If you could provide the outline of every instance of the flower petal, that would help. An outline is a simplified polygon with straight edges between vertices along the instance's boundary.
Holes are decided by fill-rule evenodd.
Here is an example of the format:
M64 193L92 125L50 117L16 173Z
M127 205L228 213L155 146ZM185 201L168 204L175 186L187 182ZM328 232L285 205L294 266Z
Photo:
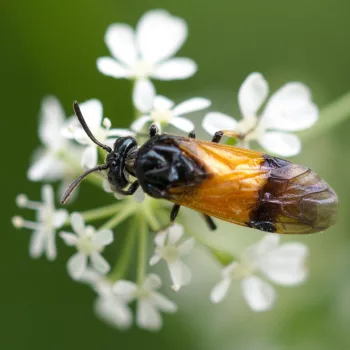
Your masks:
M169 124L173 125L175 127L188 133L194 130L195 128L194 124L189 120L185 118L181 117L173 117L169 122Z
M102 57L97 59L97 67L98 69L102 74L116 78L126 78L130 77L130 70L121 65L121 64L117 62L113 59L109 57Z
M104 274L108 273L110 269L110 265L109 264L100 253L96 252L95 252L90 255L93 268L95 269L99 272L103 274Z
M60 232L59 235L64 241L66 245L71 246L75 246L77 244L78 240L78 236L74 234L67 232Z
M69 275L74 279L77 280L82 276L86 269L87 263L87 256L81 253L76 253L68 260L67 265Z
M268 85L262 74L258 73L251 73L246 79L241 86L238 93L238 101L241 112L244 118L252 117L256 115L259 109L267 98L269 90Z
M183 235L184 233L184 229L182 225L175 223L173 225L168 228L168 244L171 245L172 245L178 242Z
M143 288L144 288L149 291L151 291L157 289L161 287L161 280L158 275L153 274L149 274L146 278L143 284Z
M68 216L68 214L67 210L63 209L58 209L60 210L56 210L53 217L53 224L54 228L60 228L65 222Z
M173 290L177 291L184 285L185 285L189 284L192 276L191 272L187 266L180 260L177 260L173 262L169 262L168 265L169 270L173 284L172 286Z
M134 87L133 92L133 103L134 105L137 109L138 110L143 113L147 113L151 111L156 93L154 86L150 80L146 79L141 79L143 80L137 80Z
M139 327L150 330L159 330L162 326L162 321L161 316L159 312L155 306L147 300L141 300L143 299L139 300L138 299L137 308L137 317L136 322Z
M108 130L108 137L121 137L134 136L134 134L131 130L127 129L115 129L117 128ZM105 142L107 142L106 140Z
M177 311L177 305L172 301L167 298L161 294L156 292L153 292L151 298L153 302L157 307L160 310L164 312L171 313L173 313Z
M114 238L112 230L106 229L105 229L97 232L95 236L93 237L92 241L102 247L108 245L112 243Z
M242 260L247 262L248 264L251 263L259 265L260 263L260 259L264 257L267 254L273 251L278 248L280 240L280 236L276 234L267 234L258 242L247 248L244 252L242 256Z
M150 260L149 264L152 266L156 265L161 259L161 257L157 254L156 254L152 256Z
M94 311L101 319L107 323L122 329L125 329L131 326L132 320L132 314L130 309L125 305L121 303L114 301L114 299L101 297L97 299L94 305Z
M149 116L142 116L137 119L131 124L131 129L136 132L141 132L147 122L151 121L153 119Z
M40 113L41 115L39 127L39 137L43 144L50 146L50 148L56 149L60 146L62 138L60 132L61 127L65 119L65 114L60 103L56 97L49 96L44 98L41 105L41 109Z
M218 303L222 301L226 295L231 284L231 278L224 278L216 285L214 287L211 292L210 297L211 301L214 303Z
M192 250L195 244L195 240L194 238L190 238L178 246L178 249L181 255L189 255Z
M285 85L280 89L270 98L263 114L264 121L268 128L289 131L297 131L309 128L318 120L319 112L317 106L312 101L310 89L305 84L294 82Z
M44 185L41 190L41 195L44 205L48 207L48 208L52 208L54 204L54 194L53 189L51 185Z
M242 289L244 298L250 307L255 311L266 311L272 307L276 298L276 294L275 291L271 285L263 281L260 278L253 276L243 279L241 282Z
M195 97L197 98L192 98L185 101L176 106L172 111L174 115L178 116L189 113L207 108L211 105L211 101L205 98Z
M301 142L298 136L289 133L281 132L274 132L265 132L258 140L262 147L267 150L268 153L271 153L285 157L289 157L294 156L299 153L300 153L301 149Z
M50 181L54 181L58 180L62 178L65 172L66 167L64 163L56 158L53 154L46 152L38 158L32 163L28 170L27 175L30 181L40 181L45 180Z
M84 234L85 226L85 222L83 216L80 214L75 212L71 214L71 225L73 229L74 232L81 236Z
M57 256L57 252L55 240L55 232L53 231L49 232L46 232L46 251L45 249L46 256L48 260L53 261Z
M197 66L195 62L188 58L173 58L157 65L154 70L151 76L155 79L164 80L170 80L185 79L190 77L195 74L197 70Z
M85 169L90 169L96 166L97 164L97 159L98 155L97 152L97 148L94 146L90 146L86 147L83 153L81 161L81 166Z
M137 59L137 54L135 42L134 31L129 25L116 23L109 26L106 32L105 37L105 42L110 51L113 56L127 66L133 65Z
M112 288L114 294L119 297L128 302L134 299L137 288L136 284L132 282L124 280L120 280L116 282L115 283Z
M164 247L166 238L168 233L167 229L166 229L159 232L155 235L155 239L154 239L157 246L162 247Z
M167 11L161 10L153 10L144 14L137 24L136 33L136 39L142 58L147 61L154 62L159 62L175 54L184 42L187 36L187 27L186 23L183 19L170 15Z
M237 121L232 117L219 112L209 112L204 118L202 124L203 129L209 133L210 135L214 135L217 131L224 130L233 130L235 129L237 125Z
M153 107L153 109L163 111L171 110L175 104L173 101L166 97L165 96L157 95L154 100Z
M305 281L308 275L308 271L305 264L308 253L308 249L303 243L285 243L275 250L271 252L260 261L260 270L272 281L279 284L288 286L289 285L294 285L299 284Z
M46 240L46 236L44 231L43 230L39 230L34 232L33 233L30 240L29 251L29 255L33 258L37 258L43 253Z
M134 192L134 194L132 196L134 200L138 203L142 203L145 200L146 196L146 195L141 186Z
M81 111L87 124L91 130L95 129L96 127L100 127L102 122L103 116L103 109L102 104L99 100L95 99L91 99L84 102L79 105ZM86 137L86 134L84 130L79 125L79 129L84 132Z

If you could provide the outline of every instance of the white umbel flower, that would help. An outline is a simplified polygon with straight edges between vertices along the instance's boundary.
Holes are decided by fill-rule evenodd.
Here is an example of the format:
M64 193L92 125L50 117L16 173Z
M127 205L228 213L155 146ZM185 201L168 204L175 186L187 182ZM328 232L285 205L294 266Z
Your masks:
M173 284L172 288L177 291L183 286L189 284L191 277L191 273L188 267L182 262L181 258L186 255L188 255L193 248L195 242L193 238L188 239L180 244L179 242L184 233L183 225L175 224L167 229L158 233L155 238L156 249L154 254L150 261L150 265L156 265L160 260L164 260L167 263Z
M76 234L65 232L61 232L60 235L68 246L75 246L78 252L72 256L68 261L67 266L70 276L74 279L80 279L86 270L88 259L89 257L93 268L102 274L106 274L110 269L109 263L105 260L101 254L105 246L109 245L113 240L113 234L111 230L107 229L97 231L91 226L85 226L84 217L78 213L73 213L71 216L71 224L73 229Z
M242 145L244 147L248 147L250 141L256 140L265 149L269 152L278 155L286 157L297 155L301 150L301 142L298 136L291 133L295 131L300 131L311 127L318 120L319 112L317 106L313 103L310 89L305 85L299 82L292 82L286 84L270 97L263 112L259 115L258 111L266 101L269 91L268 83L260 73L253 73L249 75L240 88L238 95L238 102L243 117L239 122L231 117L221 113L215 112L207 114L204 119L202 125L205 130L213 136L217 130L234 130L246 135Z
M233 280L240 280L243 295L249 306L255 311L264 311L270 309L274 304L276 297L276 293L273 287L268 283L256 275L261 274L268 279L273 282L280 285L289 286L297 285L305 281L308 275L306 265L306 261L308 254L308 249L304 244L295 242L286 243L279 245L280 237L274 234L268 234L260 242L250 247L243 253L242 258L239 262L234 262L227 266L222 271L222 279L214 288L211 293L211 298L212 302L217 303L223 300L226 295Z
M40 115L39 136L43 146L35 152L33 162L28 170L27 176L32 181L50 181L63 180L65 185L75 176L72 172L72 166L65 161L62 157L64 153L68 154L72 161L79 161L81 155L81 151L79 147L74 146L71 142L61 135L60 131L65 122L65 114L58 100L52 96L48 96L42 100Z
M107 118L103 118L103 108L101 102L96 99L91 99L80 104L79 106L87 124L95 138L101 142L112 146L117 137L129 136L133 134L129 129L111 129L111 121ZM86 146L86 147L82 155L81 164L83 168L87 168L89 169L97 165L98 155L98 146L92 142L81 126L77 118L74 116L69 118L69 120L61 130L62 135L67 138L73 139L82 145Z
M161 287L161 280L157 275L149 273L141 287L132 282L124 280L117 281L113 287L113 291L116 296L126 302L130 302L137 299L137 309L136 322L139 327L154 331L159 330L162 326L162 319L159 311L170 313L176 312L177 308L176 304L161 294L155 291Z
M126 302L114 294L112 290L112 282L108 280L105 276L88 267L81 277L79 281L89 284L96 292L98 296L94 304L94 310L97 316L105 322L120 329L125 329L130 327L132 323L132 314Z
M139 21L135 31L129 25L118 23L110 25L105 35L105 42L113 58L109 57L102 57L97 60L97 66L99 71L104 74L115 78L140 79L146 79L150 78L164 80L186 79L196 73L197 67L194 61L188 58L170 58L180 49L187 37L187 24L183 19L173 16L166 11L162 10L152 10L144 14Z
M68 216L67 211L62 209L56 210L54 204L54 193L52 188L49 184L42 187L42 202L31 201L23 194L17 196L16 202L19 207L36 210L36 216L37 220L36 222L32 222L25 220L21 217L17 216L13 218L13 223L16 228L27 228L33 230L29 248L30 257L36 258L40 257L44 253L49 260L54 260L57 255L55 240L56 232L57 229L63 226Z
M159 129L163 126L170 124L179 129L188 133L189 132L194 130L194 124L189 120L181 116L207 108L211 105L211 102L207 99L199 97L189 99L175 106L175 103L171 100L163 96L156 95L154 87L150 81L146 80L142 80L135 88L133 92L133 102L135 106L143 115L136 120L131 126L131 129L136 132L140 132L142 130L146 123L153 123L157 125Z

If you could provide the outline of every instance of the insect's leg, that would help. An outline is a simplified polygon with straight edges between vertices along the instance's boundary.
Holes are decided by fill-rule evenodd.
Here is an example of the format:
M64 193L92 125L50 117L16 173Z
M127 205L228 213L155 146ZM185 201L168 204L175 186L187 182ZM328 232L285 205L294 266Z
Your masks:
M233 138L239 140L243 140L245 136L244 134L235 131L227 130L219 130L221 131L217 131L213 137L212 142L216 143L220 143L221 140L223 136L225 136Z
M170 215L170 221L172 224L175 220L179 212L181 206L178 204L174 204L171 210Z
M217 227L214 221L209 215L203 214L203 216L210 230L216 230L217 228Z
M192 131L188 134L189 139L190 138L191 138L195 139L196 137L196 133L194 130Z
M140 185L138 181L139 180L137 180L133 182L127 190L117 189L116 190L119 194L126 195L130 195L134 194L139 187Z
M159 134L159 132L158 128L156 124L151 124L149 128L149 137L151 138L158 134Z

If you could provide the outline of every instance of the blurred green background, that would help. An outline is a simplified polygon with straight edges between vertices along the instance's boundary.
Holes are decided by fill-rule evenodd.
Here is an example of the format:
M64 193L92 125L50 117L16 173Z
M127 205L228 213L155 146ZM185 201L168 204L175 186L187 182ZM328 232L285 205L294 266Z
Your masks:
M94 316L92 311L93 293L84 286L72 282L66 272L65 263L73 251L58 241L59 257L54 263L32 260L28 256L29 232L14 230L9 220L16 212L29 218L31 213L17 209L14 202L16 194L24 192L32 199L39 199L40 184L28 183L26 173L33 149L38 145L37 124L40 101L47 94L57 95L69 116L73 99L81 101L94 97L104 101L105 115L111 118L115 126L127 127L131 113L130 82L105 77L96 70L96 57L109 54L102 38L107 27L111 22L125 22L134 26L141 15L149 9L163 8L189 22L190 36L178 55L194 58L200 71L190 80L173 82L156 82L157 90L178 102L191 96L205 96L213 100L213 109L238 116L236 101L237 91L244 78L252 71L263 72L273 91L287 81L302 81L312 88L315 100L322 109L350 89L350 2L346 0L296 0L291 2L274 0L229 1L225 0L131 0L21 1L0 1L1 57L1 101L3 124L1 140L1 148L4 155L1 176L2 215L3 225L0 247L0 349L137 349L263 349L274 350L305 349L350 349L350 191L350 120L305 144L303 153L294 160L308 165L330 182L339 195L341 204L338 224L326 233L299 238L311 248L310 279L305 285L294 288L279 288L279 300L271 312L259 314L251 312L238 295L238 289L222 305L212 306L208 299L210 288L218 278L218 267L207 273L208 259L199 251L191 259L196 274L193 284L179 296L170 294L180 307L180 313L165 318L163 331L154 334L134 328L127 332L120 332L105 325ZM237 250L262 236L257 233L223 224L217 240L228 242ZM105 201L103 191L90 192L82 190L74 209L87 209Z

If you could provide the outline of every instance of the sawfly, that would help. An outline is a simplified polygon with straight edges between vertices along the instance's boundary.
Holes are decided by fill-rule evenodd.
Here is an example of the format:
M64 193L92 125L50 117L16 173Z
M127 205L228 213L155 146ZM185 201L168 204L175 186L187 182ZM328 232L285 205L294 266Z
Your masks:
M187 138L168 134L159 134L156 125L151 125L149 131L149 140L139 148L136 139L130 136L117 139L112 148L99 142L91 133L80 110L78 103L74 101L74 111L83 129L93 142L108 152L105 163L85 172L74 181L62 196L61 203L65 202L73 191L87 175L93 172L108 170L108 180L113 190L121 195L131 195L141 186L144 192L154 198L162 198L174 203L170 216L170 222L174 221L182 205L202 213L211 229L216 227L212 217L262 231L289 234L305 234L323 231L335 223L338 204L337 196L330 186L309 168L275 157L257 151L245 149L220 143L223 136L242 138L241 134L231 131L217 131L211 142L195 139L195 133L191 132ZM130 183L129 175L137 179Z

